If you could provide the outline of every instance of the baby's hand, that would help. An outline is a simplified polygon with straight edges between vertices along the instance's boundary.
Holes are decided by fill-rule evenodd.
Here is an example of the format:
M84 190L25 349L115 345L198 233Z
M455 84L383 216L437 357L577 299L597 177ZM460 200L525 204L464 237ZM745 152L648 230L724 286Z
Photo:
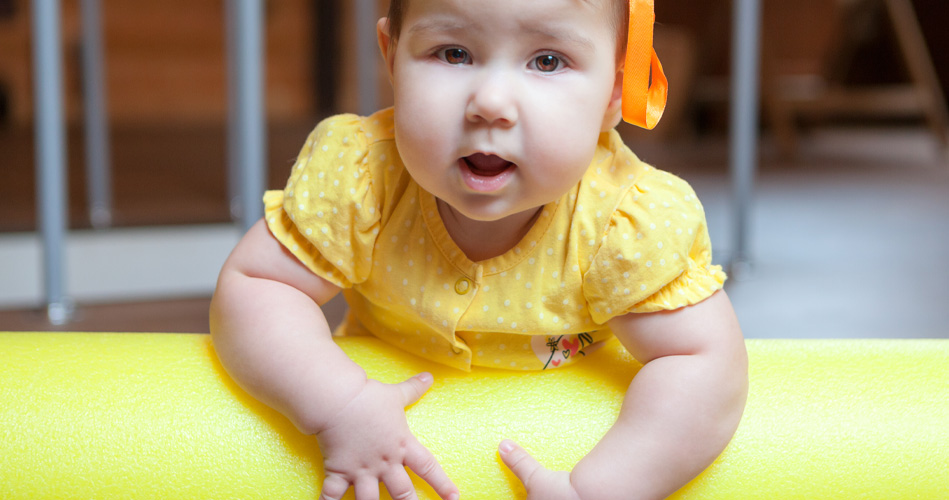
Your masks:
M503 440L499 447L501 457L504 462L524 485L527 491L527 500L581 500L570 480L570 473L563 471L551 471L542 465L522 448L510 440Z
M454 500L458 499L458 491L429 450L419 443L408 427L403 408L420 399L433 382L431 374L424 373L398 384L386 384L370 379L360 393L342 410L335 416L330 424L316 435L323 455L326 474L319 500L338 500L345 494L350 485L354 486L357 500L379 499L379 483L383 482L392 497L402 500L418 499L413 484L405 468L409 468L433 487L436 493L443 499Z

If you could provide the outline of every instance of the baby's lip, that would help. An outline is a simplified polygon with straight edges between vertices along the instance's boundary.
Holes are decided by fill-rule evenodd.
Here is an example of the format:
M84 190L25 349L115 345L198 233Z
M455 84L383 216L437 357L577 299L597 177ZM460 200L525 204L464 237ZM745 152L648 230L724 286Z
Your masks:
M499 175L515 165L515 164L505 159L493 154L487 153L476 153L462 158L463 161L473 174L485 177L491 177Z

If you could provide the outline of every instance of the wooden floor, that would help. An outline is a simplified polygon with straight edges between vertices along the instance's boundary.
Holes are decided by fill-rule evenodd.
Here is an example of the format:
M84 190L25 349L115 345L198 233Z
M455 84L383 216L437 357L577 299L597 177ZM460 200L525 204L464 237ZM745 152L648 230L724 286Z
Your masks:
M210 302L210 297L110 304L83 304L76 308L73 320L65 325L51 325L43 312L39 310L0 310L0 331L62 331L85 332L149 332L172 333L208 333L208 313Z

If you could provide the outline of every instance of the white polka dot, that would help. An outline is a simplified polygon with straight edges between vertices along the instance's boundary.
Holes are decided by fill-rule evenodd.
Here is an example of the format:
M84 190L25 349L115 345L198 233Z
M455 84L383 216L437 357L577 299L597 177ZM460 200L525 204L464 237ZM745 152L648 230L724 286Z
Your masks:
M485 305L484 307L483 305L483 311L486 312L489 310L489 306Z
M505 300L504 305L507 306L505 307L510 306L511 302L510 300Z
M415 298L413 298L410 300L410 304L414 306L415 306L417 302Z
M527 309L531 309L533 307L531 302L527 302L525 305L525 306Z

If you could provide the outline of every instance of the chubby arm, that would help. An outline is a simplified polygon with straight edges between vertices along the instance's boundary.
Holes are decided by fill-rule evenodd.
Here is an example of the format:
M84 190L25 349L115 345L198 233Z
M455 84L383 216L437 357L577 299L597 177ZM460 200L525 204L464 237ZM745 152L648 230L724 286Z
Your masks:
M661 499L673 493L708 467L725 448L737 428L747 396L747 357L741 331L727 295L720 290L699 304L673 311L647 314L629 314L611 320L610 327L632 355L644 365L629 386L616 423L588 455L577 464L566 480L563 475L544 469L523 450L509 442L502 443L502 457L525 484L531 498L628 499ZM556 491L543 492L544 483L559 484Z
M336 286L310 272L272 237L262 220L244 236L225 263L220 273L210 309L210 329L215 349L228 373L250 394L285 415L304 433L313 434L326 425L326 419L360 391L366 380L366 374L336 347L320 307L340 291ZM335 383L326 384L331 374Z
M339 499L352 484L359 498L378 498L378 484L383 481L394 498L416 499L414 488L404 466L412 469L445 499L457 494L457 490L430 452L417 441L408 428L403 408L418 400L432 384L431 374L422 374L399 384L384 384L370 379L335 343L320 307L339 292L338 287L314 274L287 251L260 220L244 236L223 266L212 301L210 315L211 334L216 351L225 369L248 393L289 418L303 433L316 435L323 455L326 474L320 500Z

